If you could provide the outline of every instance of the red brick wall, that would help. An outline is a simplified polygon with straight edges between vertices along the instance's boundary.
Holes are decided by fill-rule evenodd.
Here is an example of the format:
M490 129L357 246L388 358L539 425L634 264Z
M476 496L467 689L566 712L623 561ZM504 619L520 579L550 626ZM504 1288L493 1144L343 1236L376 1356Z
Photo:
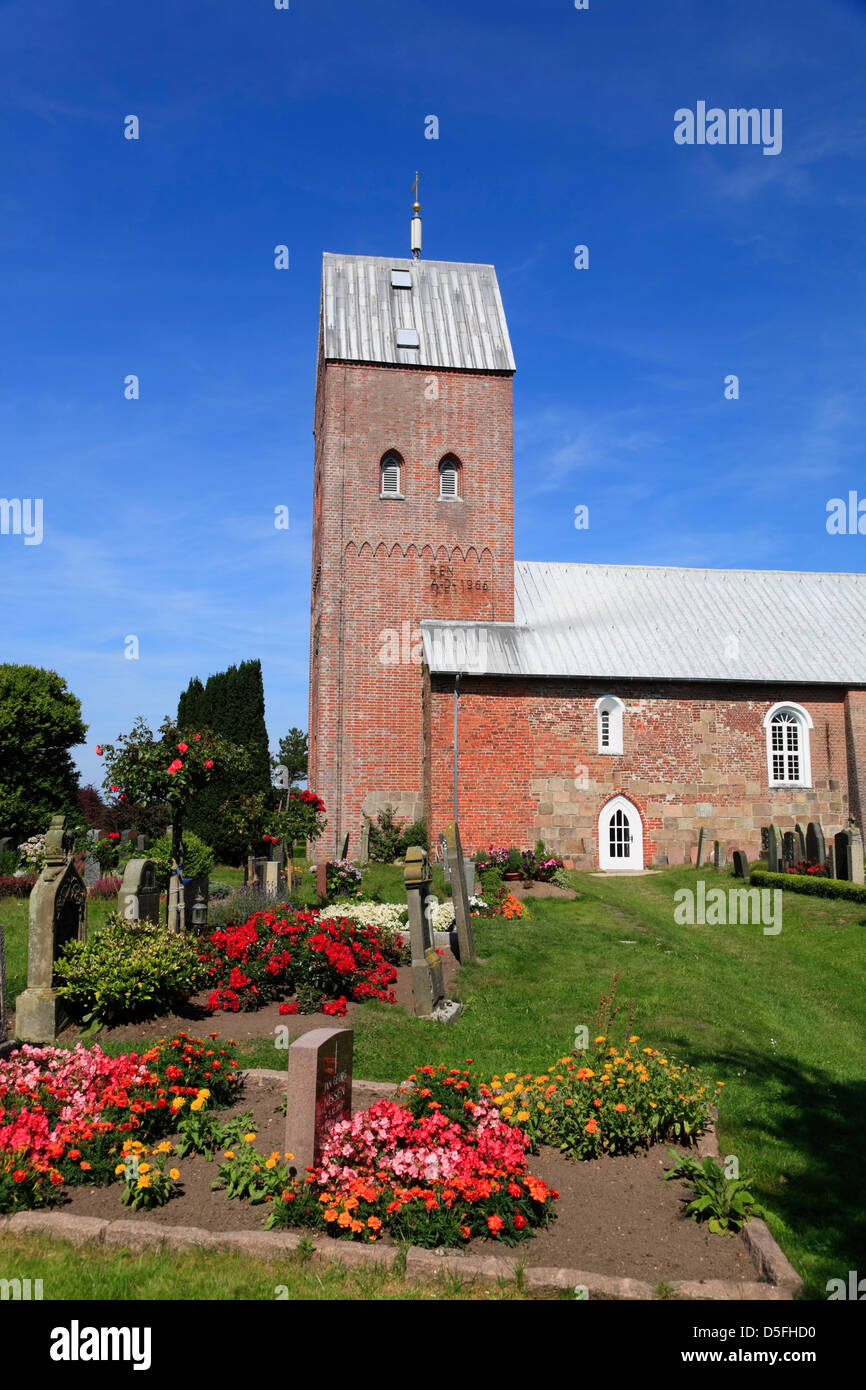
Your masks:
M423 812L422 708L419 621L426 617L513 619L512 380L508 375L320 362L317 382L312 604L311 618L310 785L325 800L330 824L320 850L329 855L347 831L355 853L363 807L391 801L413 818ZM390 449L402 456L401 500L380 498L380 459ZM448 452L461 461L460 500L439 500L438 462Z
M759 856L761 827L773 820L782 830L816 819L828 837L845 824L849 812L845 690L792 687L767 693L765 688L649 683L609 684L587 681L502 680L491 677L462 678L459 717L459 817L463 842L469 851L495 843L531 848L539 836L571 864L595 866L598 861L597 824L602 805L621 791L639 808L644 824L644 856L649 865L658 852L696 846L699 828L705 824L708 834ZM763 719L769 708L784 697L807 708L815 725L810 734L812 788L769 789ZM430 689L427 789L433 835L452 817L453 755L453 680L433 676ZM599 697L614 693L625 703L623 755L598 755L595 704ZM866 692L851 692L849 717L860 743L860 767L866 767Z

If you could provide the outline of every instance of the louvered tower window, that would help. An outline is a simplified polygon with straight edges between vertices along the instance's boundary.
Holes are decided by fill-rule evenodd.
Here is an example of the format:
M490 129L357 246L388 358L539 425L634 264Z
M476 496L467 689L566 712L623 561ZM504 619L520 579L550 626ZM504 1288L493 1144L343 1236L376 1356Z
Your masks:
M440 499L459 498L459 462L452 456L447 456L439 463L439 470L440 490L439 495Z
M398 456L394 454L387 454L381 461L381 489L380 496L385 497L401 497L401 462Z
M624 707L623 702L614 696L605 696L596 702L598 753L618 755L623 754L623 717Z

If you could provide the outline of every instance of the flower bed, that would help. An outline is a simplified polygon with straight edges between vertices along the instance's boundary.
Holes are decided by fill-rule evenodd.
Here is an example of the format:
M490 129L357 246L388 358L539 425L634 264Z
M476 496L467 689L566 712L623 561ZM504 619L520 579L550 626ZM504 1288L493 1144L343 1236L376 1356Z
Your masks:
M409 1077L417 1083L405 1106L385 1100L333 1127L318 1167L308 1170L305 1180L285 1187L276 1197L266 1227L301 1226L321 1230L340 1238L374 1242L385 1232L420 1246L459 1245L478 1235L512 1245L532 1235L534 1228L548 1223L558 1193L525 1170L529 1136L518 1127L505 1123L471 1071L425 1066Z
M501 1078L494 1076L488 1088L481 1088L506 1120L513 1120L525 1127L533 1147L545 1142L577 1160L631 1152L639 1147L670 1139L689 1145L708 1127L714 1095L697 1072L648 1047L632 1055L631 1046L640 1040L633 1034L621 1051L612 1046L605 1048L606 1037L598 1036L595 1056L564 1056L543 1075L507 1073Z
M141 1056L132 1054L110 1059L99 1047L66 1049L24 1045L0 1064L0 1213L48 1204L64 1184L113 1182L126 1140L156 1140L176 1127L176 1117L189 1097L198 1098L205 1090L216 1105L226 1105L234 1095L236 1063L227 1051L180 1033L170 1040L163 1040Z
M374 998L393 1003L396 996L390 987L395 981L400 948L377 928L348 918L322 918L314 911L288 911L280 917L273 911L254 912L245 923L212 934L201 956L213 988L207 1003L211 1011L252 1009L295 992L299 1012L314 1012L324 1000L338 1002L344 1007L325 1009L329 1012L343 1012L346 999L359 1001Z

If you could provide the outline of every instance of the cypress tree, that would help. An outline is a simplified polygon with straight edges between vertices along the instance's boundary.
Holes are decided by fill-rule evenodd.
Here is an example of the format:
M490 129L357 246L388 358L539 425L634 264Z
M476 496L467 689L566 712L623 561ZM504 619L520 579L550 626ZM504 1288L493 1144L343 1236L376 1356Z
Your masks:
M178 708L178 724L188 730L209 727L244 749L250 758L250 768L244 777L222 778L217 774L189 807L184 824L213 848L219 861L230 863L241 863L246 848L220 814L220 808L226 801L263 791L271 795L271 777L261 664L260 660L250 660L208 677L205 685L195 676L180 697Z

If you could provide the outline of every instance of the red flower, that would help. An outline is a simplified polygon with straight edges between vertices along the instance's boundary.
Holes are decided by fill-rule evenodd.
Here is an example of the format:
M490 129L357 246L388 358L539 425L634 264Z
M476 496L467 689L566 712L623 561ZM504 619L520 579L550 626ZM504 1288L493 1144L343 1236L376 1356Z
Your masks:
M184 766L180 759L176 759L168 766L168 771L169 775L173 775Z
M209 770L213 767L213 759L207 759L204 764L205 768Z
M526 1218L519 1212L514 1214L513 1223L517 1230L523 1229L526 1225Z
M495 1234L496 1233L503 1229L504 1225L502 1218L495 1214L488 1218L487 1223L489 1230Z
M103 756L103 748L99 745L95 745L95 751L98 756Z
M188 744L182 742L177 745L178 751L184 755L188 750Z
M25 1170L21 1169L13 1171L13 1180L17 1183L25 1181L27 1175Z
M279 1006L279 1015L293 1015L298 1013L298 1005L297 1001L292 1003L281 1003Z
M195 733L193 736L195 740L200 740L201 736L199 733Z
M110 788L111 792L118 792L120 788L116 785L112 785Z
M120 838L120 834L117 832L109 832L108 838L115 840Z

